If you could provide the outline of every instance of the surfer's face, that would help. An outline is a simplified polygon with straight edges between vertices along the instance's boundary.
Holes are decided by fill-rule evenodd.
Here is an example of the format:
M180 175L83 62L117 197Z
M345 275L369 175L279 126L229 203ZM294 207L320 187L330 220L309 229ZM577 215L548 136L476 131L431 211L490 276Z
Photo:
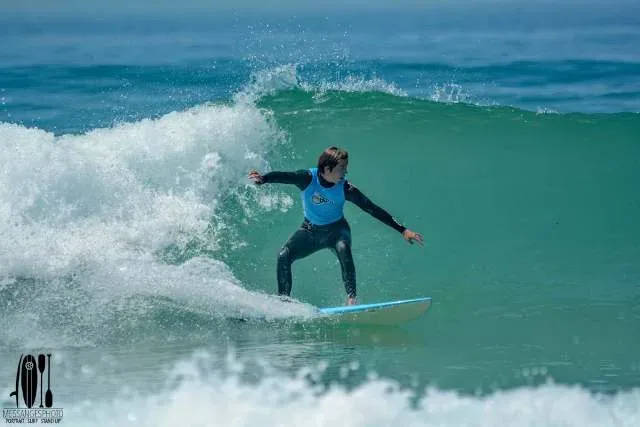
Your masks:
M340 160L336 166L330 172L328 167L325 167L323 174L322 173L323 178L332 183L336 183L343 179L347 172L348 163L344 160Z

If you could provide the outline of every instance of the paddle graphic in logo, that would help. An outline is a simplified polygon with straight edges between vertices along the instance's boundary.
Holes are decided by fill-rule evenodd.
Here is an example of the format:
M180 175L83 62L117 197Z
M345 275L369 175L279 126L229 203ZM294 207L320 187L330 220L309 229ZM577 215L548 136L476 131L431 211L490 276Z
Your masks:
M17 364L15 383L15 390L10 393L8 397L15 397L16 409L3 408L3 417L7 423L34 423L38 422L57 423L62 419L63 413L61 408L53 408L53 392L51 388L51 354L39 354L37 358L30 354L21 354ZM47 386L46 393L43 393L44 387L44 374L47 370ZM20 397L23 404L28 409L21 409Z

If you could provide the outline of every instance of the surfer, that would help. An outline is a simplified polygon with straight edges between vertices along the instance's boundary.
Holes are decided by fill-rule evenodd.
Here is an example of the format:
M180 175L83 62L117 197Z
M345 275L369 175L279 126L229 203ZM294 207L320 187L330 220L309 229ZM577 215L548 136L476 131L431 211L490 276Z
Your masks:
M423 246L423 236L403 226L386 211L375 204L346 178L348 163L348 151L333 146L326 149L319 157L316 168L304 169L293 172L274 171L262 175L256 170L250 171L248 178L258 185L269 183L294 184L300 189L304 214L304 221L298 230L294 232L281 249L278 256L277 269L278 295L290 296L292 284L291 266L294 261L305 257L321 249L328 248L335 253L340 263L344 285L347 295L347 305L356 305L356 274L351 249L351 232L350 227L343 214L344 201L350 201L377 219L401 233L403 238L412 245L415 241Z

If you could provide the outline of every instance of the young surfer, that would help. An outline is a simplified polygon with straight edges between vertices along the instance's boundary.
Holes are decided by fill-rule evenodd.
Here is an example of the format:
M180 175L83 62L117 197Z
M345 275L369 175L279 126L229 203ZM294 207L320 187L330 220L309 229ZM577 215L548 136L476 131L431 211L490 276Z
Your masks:
M282 172L276 171L261 175L257 170L252 170L248 177L257 185L268 183L294 184L300 189L304 214L304 221L298 230L294 232L281 249L278 256L277 267L278 295L289 296L291 292L292 282L291 266L294 261L305 257L321 249L328 248L335 253L340 263L344 285L347 295L347 305L356 305L356 274L351 249L351 229L343 215L344 201L350 201L374 217L401 233L404 239L411 244L417 242L423 246L423 236L405 227L396 221L388 212L376 205L349 181L345 179L348 165L348 151L333 146L326 149L319 157L316 168L299 170L294 172Z

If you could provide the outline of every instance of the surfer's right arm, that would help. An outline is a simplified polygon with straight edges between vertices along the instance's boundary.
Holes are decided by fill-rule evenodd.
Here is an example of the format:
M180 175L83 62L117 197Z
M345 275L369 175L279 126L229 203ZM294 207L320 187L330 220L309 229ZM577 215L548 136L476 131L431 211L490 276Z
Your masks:
M257 171L255 170L250 171L248 178L253 181L257 185L261 185L267 183L295 184L302 192L311 182L312 178L311 172L306 169L302 169L292 172L273 171L262 175Z

